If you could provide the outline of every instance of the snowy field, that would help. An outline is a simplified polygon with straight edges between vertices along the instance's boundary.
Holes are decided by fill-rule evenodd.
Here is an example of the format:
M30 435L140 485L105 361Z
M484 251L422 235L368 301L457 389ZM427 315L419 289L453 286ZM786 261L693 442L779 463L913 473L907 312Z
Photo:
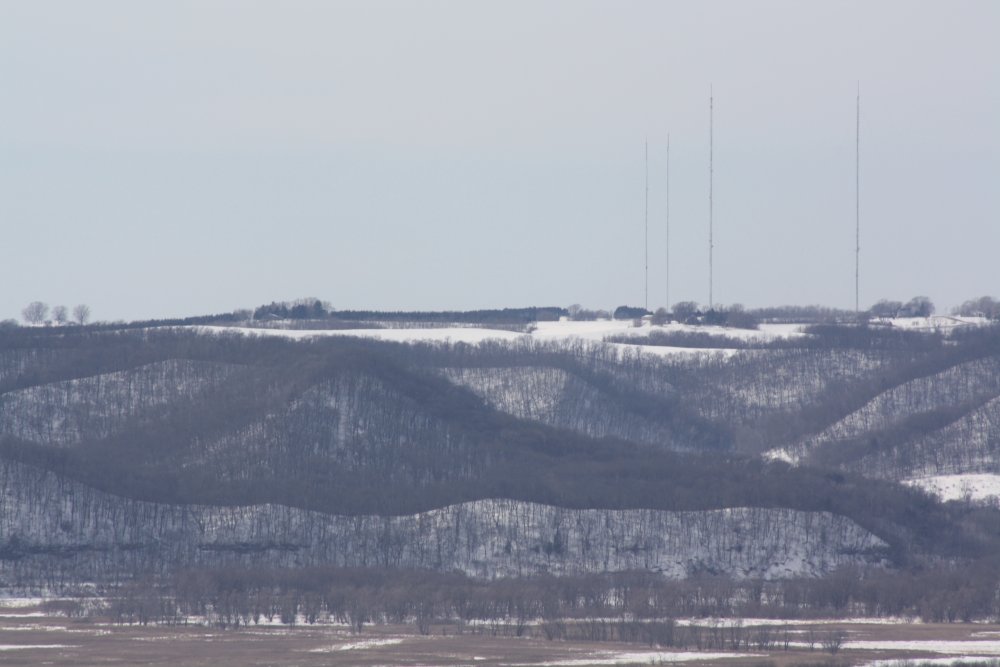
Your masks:
M909 652L923 652L948 655L953 659L961 657L978 656L1000 656L1000 640L866 640L864 641L846 641L843 646L844 650L904 651Z
M873 322L890 325L895 328L916 331L928 331L947 332L956 328L968 326L979 326L989 324L990 320L983 317L974 317L936 315L928 317L894 318L877 319Z
M649 664L742 665L772 662L779 664L821 664L834 659L821 648L823 638L837 632L844 638L834 662L842 666L901 667L917 664L949 665L957 660L988 665L1000 655L1000 626L981 623L927 624L896 618L870 619L783 620L759 618L727 619L701 618L678 619L677 626L700 626L704 637L720 628L746 628L752 645L739 650L650 647L644 644L546 639L538 623L527 623L519 637L508 631L496 634L497 627L465 625L460 633L454 624L435 625L429 634L421 635L414 626L366 625L361 635L322 615L314 625L301 621L293 626L253 625L227 630L199 621L181 625L119 625L106 618L85 619L69 618L46 610L40 597L0 600L9 616L0 627L0 664L81 667L114 664L246 666L267 664L279 667L415 666L564 667ZM784 646L787 637L762 650L752 644L761 626L795 626L788 632L796 639ZM806 632L815 633L816 641L810 644L802 642Z
M969 655L967 656L952 656L944 658L923 658L912 660L901 660L897 659L881 660L876 660L865 663L859 667L914 667L918 665L921 667L949 667L958 663L966 663L973 662L977 664L989 664L994 661L991 659L986 659L982 656L977 656Z
M703 652L629 651L594 651L581 658L571 658L545 662L515 663L510 663L508 667L584 667L598 665L626 665L645 664L652 665L704 661L712 661L739 658L754 657L764 657L764 654L758 654L727 652L723 653Z
M642 340L654 333L669 334L685 333L727 337L747 342L765 342L808 335L803 332L806 324L761 324L757 330L712 326L697 326L673 322L665 325L652 325L648 320L636 326L634 320L599 320L595 321L550 321L534 323L530 333L476 326L334 329L285 329L272 327L234 326L198 326L182 327L207 333L252 335L302 339L333 336L357 337L404 343L432 343L439 342L476 344L486 341L506 340L511 341L567 342L578 341L600 344L610 337L635 338L634 343L606 343L624 351L639 351L661 356L703 354L707 353L726 357L738 353L738 349L678 347L648 345ZM897 318L876 320L877 324L906 330L948 333L960 327L988 324L989 320L973 317L934 316L917 318Z
M392 637L388 638L360 640L361 641L353 641L328 647L321 647L309 650L312 653L327 653L337 651L361 651L374 648L398 645L404 642L404 638L400 637Z
M752 330L714 326L697 326L674 323L663 325L652 325L647 322L635 327L633 320L603 320L599 321L564 321L535 323L530 334L475 326L454 327L315 330L243 327L233 326L201 326L183 327L206 333L280 337L299 340L319 337L340 336L367 338L401 343L436 342L476 344L486 341L504 340L511 341L566 342L581 341L598 344L610 337L627 337L636 339L634 343L607 343L623 350L635 350L660 355L691 354L713 354L727 356L739 351L734 349L677 347L646 345L642 341L652 333L694 333L728 337L748 341L767 341L805 335L798 324L762 324L759 330Z
M475 343L487 340L506 340L531 339L542 341L580 340L600 342L609 337L629 336L637 338L637 344L652 333L695 333L739 339L745 341L768 341L807 335L802 330L809 325L793 323L772 324L764 323L757 330L705 325L691 325L674 322L663 325L653 325L647 321L636 327L634 319L621 320L571 321L546 321L533 323L531 334L474 325L461 325L441 327L402 327L342 329L280 329L280 321L269 327L239 326L188 326L183 328L209 332L285 337L295 339L329 336L345 336L371 338L396 342L456 342ZM946 316L933 316L925 318L898 318L875 320L876 324L905 330L947 332L962 327L984 325L990 323L986 318Z
M956 500L968 500L972 502L986 502L1000 499L1000 474L983 473L979 474L962 474L927 476L905 480L904 484L920 488L936 496L945 501Z
M692 626L713 628L756 627L779 627L802 626L835 625L908 625L920 622L913 619L896 617L856 618L804 619L746 618L707 618L676 619L676 625L681 627Z

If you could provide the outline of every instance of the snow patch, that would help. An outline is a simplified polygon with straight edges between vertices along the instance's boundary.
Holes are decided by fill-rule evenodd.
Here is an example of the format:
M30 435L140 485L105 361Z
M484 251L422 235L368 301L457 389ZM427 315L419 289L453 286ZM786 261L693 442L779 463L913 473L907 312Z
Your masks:
M939 315L927 317L909 317L887 318L878 321L900 329L920 331L947 331L961 327L986 325L990 323L989 319L982 317L948 316Z
M579 341L601 343L609 336L624 336L636 339L634 343L616 343L612 345L624 350L636 349L662 356L697 353L702 355L707 350L700 348L659 346L643 344L643 339L655 332L668 333L697 333L734 338L746 341L765 341L802 336L802 324L764 324L757 330L730 328L715 326L698 326L675 323L654 326L647 321L636 327L632 320L600 320L594 321L535 322L531 333L526 333L472 326L466 327L448 327L372 329L301 330L228 326L199 326L181 327L204 333L276 337L300 340L320 337L341 336L367 338L400 343L462 343L475 344L494 340L553 342ZM730 356L739 350L710 348L710 352L715 355Z
M923 658L916 660L906 660L892 659L876 660L865 663L858 667L918 667L922 667L930 665L939 666L948 666L963 662L972 662L983 663L983 656L977 656L963 655L961 656L953 656L942 658Z
M531 336L537 340L548 340L579 339L599 342L610 336L625 336L637 338L637 342L653 333L697 333L739 339L745 341L765 341L802 336L802 324L762 324L757 330L716 326L707 326L672 323L657 326L645 321L641 326L635 326L632 320L607 320L605 321L575 321L537 322Z
M849 650L915 651L948 654L956 656L981 656L1000 655L1000 640L975 640L971 641L951 640L878 640L876 641L851 641L845 642L842 648Z
M0 618L20 618L43 617L47 617L51 615L42 612L23 612L19 613L13 612L11 613L0 613Z
M403 642L403 638L387 638L383 639L371 639L348 643L333 647L327 647L312 649L308 652L315 653L326 653L338 651L361 650L401 644Z
M477 344L489 340L517 340L527 337L527 334L510 331L475 327L408 328L390 329L348 329L326 330L301 330L216 326L195 326L190 328L203 333L220 334L240 334L249 336L276 337L298 340L336 336L345 337L368 338L392 342L410 343L415 342L437 342Z
M756 657L758 654L732 653L678 652L659 652L655 651L621 652L600 651L586 654L586 657L536 663L509 663L508 667L580 667L598 664L604 665L641 664L654 664L750 657Z
M32 597L0 597L0 608L19 608L37 606L52 598Z
M801 457L787 448L776 448L765 452L761 455L764 459L774 461L782 461L792 465L798 465L799 461Z
M903 625L919 623L919 620L898 617L856 618L795 619L751 618L722 618L712 617L703 618L678 619L675 625L682 626L715 627L725 628L763 626L799 626L822 625Z
M904 484L922 489L946 501L967 499L974 502L980 502L1000 498L1000 474L988 473L983 473L971 474L936 475L903 480Z

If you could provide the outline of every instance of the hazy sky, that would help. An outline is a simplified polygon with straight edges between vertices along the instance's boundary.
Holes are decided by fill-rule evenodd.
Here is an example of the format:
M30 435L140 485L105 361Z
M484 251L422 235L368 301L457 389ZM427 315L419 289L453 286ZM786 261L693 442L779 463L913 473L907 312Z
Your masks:
M27 302L88 303L99 320L205 314L309 295L329 300L335 308L444 309L580 303L595 308L643 302L643 141L649 139L650 306L666 301L666 138L670 132L670 301L708 300L708 92L715 93L715 302L754 306L793 303L853 307L855 93L861 81L862 303L927 294L944 310L970 297L1000 291L1000 1L782 2L388 2L180 2L0 0L0 223L3 231L0 318L17 317Z

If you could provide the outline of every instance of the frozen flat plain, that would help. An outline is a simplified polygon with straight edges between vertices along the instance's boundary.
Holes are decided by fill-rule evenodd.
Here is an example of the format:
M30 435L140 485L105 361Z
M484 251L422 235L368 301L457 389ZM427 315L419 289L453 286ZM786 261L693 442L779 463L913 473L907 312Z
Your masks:
M791 664L829 664L832 658L817 645L811 651L803 640L805 633L814 631L818 637L833 630L844 632L845 641L835 660L838 665L869 665L887 667L904 660L932 660L938 665L957 658L984 662L1000 655L1000 625L911 623L898 619L831 619L812 623L801 620L787 622L788 632L794 639L786 652L779 642L773 649L735 651L652 648L638 644L546 640L536 624L530 625L521 637L493 636L485 627L477 634L450 624L432 626L430 635L419 635L414 626L366 626L362 634L352 634L346 626L330 622L289 627L267 624L224 630L195 623L175 626L119 626L100 618L82 619L53 615L37 604L7 605L8 616L0 627L0 665L46 665L83 667L112 664L192 667L209 664L214 667L297 666L302 667L456 665L582 667L592 665L667 664L718 665L748 667L770 661L778 667ZM781 626L774 619L743 619L738 623L725 619L681 619L678 625L711 627Z

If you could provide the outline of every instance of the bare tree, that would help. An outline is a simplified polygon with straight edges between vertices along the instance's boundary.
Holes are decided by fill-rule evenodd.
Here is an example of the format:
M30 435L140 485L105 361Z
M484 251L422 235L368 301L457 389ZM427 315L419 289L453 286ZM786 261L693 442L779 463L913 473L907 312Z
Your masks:
M655 312L652 318L652 324L657 325L662 325L670 322L670 315L666 308L660 307Z
M875 303L870 309L871 316L881 318L894 318L903 306L901 301L882 299Z
M79 304L73 308L73 317L76 322L81 325L85 325L90 318L91 312L89 307L85 304Z
M953 309L953 313L957 315L968 316L980 316L995 319L1000 317L1000 301L988 296L984 296L977 299L970 300Z
M673 316L680 322L686 322L698 315L700 311L699 306L696 302L690 301L675 303L672 309Z
M911 317L930 317L935 311L935 307L931 300L925 296L918 296L911 299L908 303L903 306L903 310L905 314Z
M69 312L67 307L63 305L57 305L52 310L52 317L54 321L61 325L65 324L69 318Z
M828 632L823 638L822 643L823 649L832 655L836 655L842 647L845 639L845 633L841 630L836 630Z
M31 303L22 310L23 319L30 324L38 324L44 321L48 315L49 307L45 302L36 301Z

